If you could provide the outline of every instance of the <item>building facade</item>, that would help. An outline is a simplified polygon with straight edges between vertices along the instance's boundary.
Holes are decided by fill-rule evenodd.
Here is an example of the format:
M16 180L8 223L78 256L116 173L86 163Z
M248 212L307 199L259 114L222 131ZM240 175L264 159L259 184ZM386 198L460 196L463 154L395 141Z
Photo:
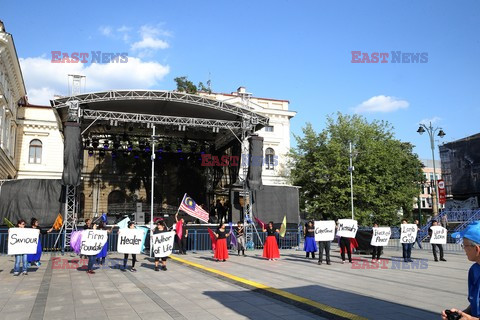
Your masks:
M423 171L424 181L420 187L420 194L416 201L413 208L418 210L420 204L420 209L425 211L425 213L432 213L433 207L433 200L432 193L434 192L433 187L433 182L442 179L442 175L441 162L437 160L435 162L435 169L436 177L434 173L433 160L427 159L421 159L424 166L422 170ZM439 210L445 208L445 204L439 204Z
M247 92L245 87L239 87L236 91L229 94L223 93L198 93L201 95L214 99L247 108L251 110L267 117L270 119L269 125L257 132L259 136L264 138L263 150L264 152L264 160L262 174L262 182L266 185L289 185L288 154L290 150L290 119L296 115L296 112L289 110L289 100L283 100L255 97L250 93Z
M20 107L26 105L26 91L21 70L12 35L6 32L3 24L0 20L0 180L16 178L17 172L17 154L16 150L18 123L17 120L17 114Z

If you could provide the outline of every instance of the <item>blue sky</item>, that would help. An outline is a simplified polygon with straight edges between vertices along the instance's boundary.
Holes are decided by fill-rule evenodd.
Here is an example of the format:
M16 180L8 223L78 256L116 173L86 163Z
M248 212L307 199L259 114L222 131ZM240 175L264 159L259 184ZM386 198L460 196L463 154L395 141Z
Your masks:
M242 85L256 96L290 100L290 108L298 113L291 123L293 133L299 134L306 121L310 121L318 131L325 126L325 116L340 111L344 113L358 112L370 119L387 120L394 125L397 138L416 144L415 151L423 158L431 158L428 137L416 134L419 121L431 119L447 133L446 142L480 132L480 98L480 0L468 0L459 2L443 1L235 1L138 1L127 4L116 1L85 1L76 3L61 1L25 1L20 5L15 1L0 0L0 19L4 21L7 31L13 34L31 102L46 103L52 94L67 94L67 73L78 72L87 74L86 90L128 88L174 89L173 78L184 75L196 83L207 81L210 75L213 91L229 93ZM50 64L51 50L65 52L127 52L130 60L126 65ZM352 51L381 52L428 53L428 63L390 63L363 64L351 63Z

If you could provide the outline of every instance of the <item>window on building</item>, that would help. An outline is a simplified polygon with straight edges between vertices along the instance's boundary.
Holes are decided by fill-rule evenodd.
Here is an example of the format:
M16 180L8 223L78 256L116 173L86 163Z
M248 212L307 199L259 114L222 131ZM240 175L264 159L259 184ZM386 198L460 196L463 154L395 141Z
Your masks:
M421 187L421 194L425 194L425 187L423 184Z
M40 164L42 159L42 143L39 139L35 139L30 142L29 149L29 163L34 164Z
M265 152L265 159L266 169L269 170L274 170L275 162L275 153L273 149L271 148L267 148Z
M272 126L265 126L265 131L268 132L273 132L274 131L274 127Z
M422 198L422 208L424 208L428 205L427 204L425 200L425 198Z

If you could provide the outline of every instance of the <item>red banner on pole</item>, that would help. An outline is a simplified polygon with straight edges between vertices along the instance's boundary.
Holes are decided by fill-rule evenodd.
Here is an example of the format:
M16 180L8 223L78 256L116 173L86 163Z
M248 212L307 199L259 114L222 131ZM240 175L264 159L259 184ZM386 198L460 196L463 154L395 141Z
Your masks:
M445 204L446 202L446 192L444 180L439 180L437 181L438 185L438 193L439 203L441 204Z

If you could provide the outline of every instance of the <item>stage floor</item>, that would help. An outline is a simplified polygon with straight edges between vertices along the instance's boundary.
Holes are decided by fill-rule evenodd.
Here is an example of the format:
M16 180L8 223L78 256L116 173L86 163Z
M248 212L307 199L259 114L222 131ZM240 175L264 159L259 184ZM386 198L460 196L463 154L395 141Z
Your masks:
M332 265L317 265L317 260L306 260L303 251L282 250L280 261L268 261L261 258L261 250L247 251L247 258L233 254L227 262L213 261L211 252L189 253L185 255L174 255L168 261L168 271L155 272L150 258L142 255L138 257L137 272L123 272L118 269L123 257L118 254L108 255L105 267L96 270L96 274L90 275L78 270L78 257L73 255L58 256L43 254L40 268L31 267L27 276L14 277L12 273L13 257L0 255L0 319L205 319L268 319L274 317L280 319L363 319L440 319L439 312L448 307L467 307L467 277L470 264L463 253L446 253L447 262L434 262L430 251L413 249L412 258L417 262L407 263L392 261L401 256L401 251L385 249L384 260L375 268L369 263L370 257L363 255L354 255L354 264L342 264L336 246L332 246Z

